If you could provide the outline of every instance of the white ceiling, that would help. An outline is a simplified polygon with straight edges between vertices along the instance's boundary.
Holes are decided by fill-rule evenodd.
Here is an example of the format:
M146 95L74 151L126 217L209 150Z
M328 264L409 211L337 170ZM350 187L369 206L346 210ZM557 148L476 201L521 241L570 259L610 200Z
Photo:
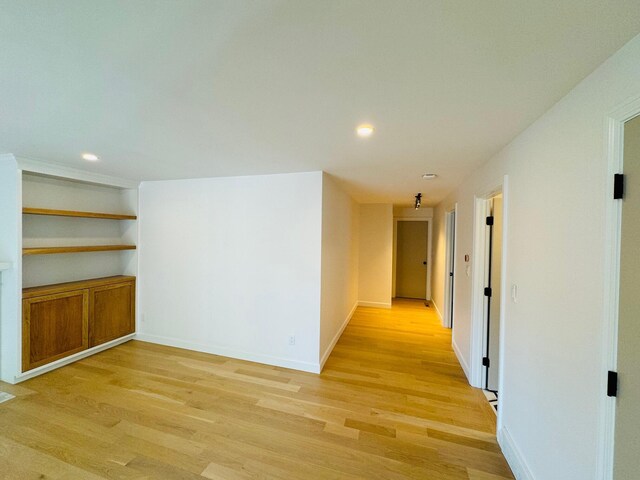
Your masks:
M535 120L597 66L640 31L639 0L519 0L487 1L327 0L255 1L238 0L124 1L88 0L0 0L0 151L132 179L164 179L324 170L338 178L358 201L410 204L416 191L424 192L424 205L432 205ZM375 136L364 141L353 132L361 121L375 124ZM100 155L101 161L92 165L79 158L84 150ZM427 182L420 178L424 172L437 172L440 178Z

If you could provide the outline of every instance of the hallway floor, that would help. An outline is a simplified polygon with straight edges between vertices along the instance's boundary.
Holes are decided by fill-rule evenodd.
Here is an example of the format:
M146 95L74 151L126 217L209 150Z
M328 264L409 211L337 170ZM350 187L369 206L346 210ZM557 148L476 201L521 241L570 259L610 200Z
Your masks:
M495 417L481 391L470 388L450 346L451 332L441 327L434 311L418 301L398 300L390 310L359 307L320 376L216 356L133 341L15 386L0 383L0 389L18 396L0 405L0 479L226 479L370 479L497 480L513 478L494 437Z

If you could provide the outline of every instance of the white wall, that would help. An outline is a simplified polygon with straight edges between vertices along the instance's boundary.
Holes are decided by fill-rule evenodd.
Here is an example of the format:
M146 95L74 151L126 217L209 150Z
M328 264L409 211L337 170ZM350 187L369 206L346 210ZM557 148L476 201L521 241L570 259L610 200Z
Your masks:
M1 272L0 305L0 378L4 381L13 383L16 374L20 371L21 309L21 271L20 267L21 253L21 233L20 188L21 184L20 175L15 158L11 155L0 155L0 262L12 262L12 268Z
M319 371L321 268L322 172L296 174L145 182L141 183L139 219L140 241L139 310L140 314L139 339L308 371ZM289 345L289 336L296 336L295 345Z
M394 218L401 218L406 219L413 218L424 219L428 219L432 218L434 210L430 207L422 207L418 209L411 207L403 207L393 206L393 214Z
M432 227L432 279L431 300L440 316L445 315L445 284L447 273L445 272L446 268L446 225L445 210L441 204L433 210Z
M392 287L393 235L393 208L391 204L361 204L360 208L359 259L359 304L387 308L391 307Z
M509 197L505 215L508 222L506 285L518 284L518 301L506 303L504 333L504 359L502 397L502 430L499 435L506 454L517 461L518 478L532 478L538 480L584 480L602 478L598 472L599 441L603 434L600 422L607 399L601 387L606 368L603 358L604 313L603 309L606 187L612 179L608 177L605 151L607 115L629 99L640 96L640 37L636 37L472 176L435 209L437 231L434 235L440 244L444 238L444 211L458 201L458 217L454 338L463 361L470 362L470 336L471 276L465 276L463 256L472 253L474 195L483 195L507 174L509 183ZM435 300L441 303L443 271L439 267L433 270L439 284ZM442 257L445 249L439 246L435 251Z
M320 340L321 366L326 361L358 304L358 290L359 206L350 196L340 189L326 172L323 176L322 191L322 274Z

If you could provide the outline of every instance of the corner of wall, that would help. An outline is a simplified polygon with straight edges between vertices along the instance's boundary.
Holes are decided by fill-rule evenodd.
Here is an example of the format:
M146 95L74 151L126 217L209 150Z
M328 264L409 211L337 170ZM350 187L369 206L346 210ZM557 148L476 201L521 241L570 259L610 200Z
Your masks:
M22 211L20 171L15 157L10 154L0 155L0 225L3 233L0 237L0 261L10 263L11 267L0 274L0 378L5 382L14 383L20 371L21 337L20 329L21 319L21 246L21 229Z
M524 457L504 425L498 432L497 435L498 442L507 461L517 480L536 480L531 470L524 459Z
M361 301L358 301L358 306L374 308L380 308L389 309L393 306L391 302L375 302L363 300L359 300Z
M455 338L452 337L452 347L461 366L470 384L471 382L470 369L459 348L455 341Z
M360 204L360 216L359 264L359 288L358 297L361 305L387 308L391 306L392 297L393 271L393 204Z
M441 325L445 326L444 325L444 318L441 312L433 298L429 300L432 304L437 315L440 320Z
M332 352L347 326L356 310L358 306L358 302L356 302L340 327L334 336L332 340L322 355L320 361L320 371L322 371L327 360Z
M319 337L320 339L318 356L320 368L322 368L353 314L357 305L358 290L359 222L359 206L328 173L322 172L321 277Z

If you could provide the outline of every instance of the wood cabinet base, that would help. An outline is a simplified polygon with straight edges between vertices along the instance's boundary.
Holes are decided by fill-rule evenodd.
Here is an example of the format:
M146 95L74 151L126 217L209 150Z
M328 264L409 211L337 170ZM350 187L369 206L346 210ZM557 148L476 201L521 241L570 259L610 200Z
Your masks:
M27 371L73 354L129 334L135 332L135 277L127 276L117 276L23 289L22 371Z

